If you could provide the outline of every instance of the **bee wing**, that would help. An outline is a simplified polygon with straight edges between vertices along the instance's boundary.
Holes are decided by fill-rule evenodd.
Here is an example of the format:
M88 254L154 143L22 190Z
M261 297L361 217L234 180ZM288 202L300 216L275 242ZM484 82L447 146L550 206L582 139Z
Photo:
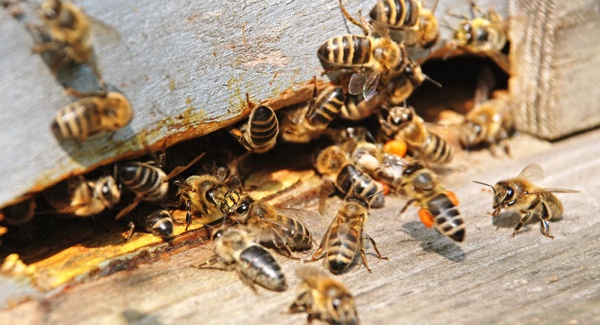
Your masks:
M319 214L315 212L301 209L283 208L277 208L276 211L277 213L296 220L309 229L313 228L319 224L322 220Z
M538 164L531 164L527 166L523 169L523 171L516 177L525 179L529 181L535 182L536 181L540 181L544 179L544 175L543 168Z
M364 89L368 76L368 74L363 72L357 72L352 75L348 85L348 90L351 95L359 95L363 93Z
M96 18L87 15L91 25L91 31L92 35L97 42L101 44L117 44L121 42L122 38L120 34L115 27L109 25Z
M368 75L363 91L363 96L365 100L365 101L369 101L375 94L376 93L378 84L379 84L380 75L381 74L375 73Z
M314 267L304 265L299 267L298 267L296 271L297 276L306 282L312 287L316 287L319 280L324 278L328 278L325 274L318 269Z
M486 64L480 71L478 75L477 83L477 87L475 91L474 99L475 107L479 106L480 104L489 99L489 94L490 96L491 91L495 86L495 79L492 72L491 68Z
M384 23L385 19L386 18L380 17L383 13L384 12L380 10L379 12L378 10L378 16L377 20L372 22L371 26L375 34L379 35L381 38L390 39L390 33L388 25ZM379 1L378 5L383 2Z
M507 55L501 52L493 51L491 51L487 53L488 57L492 59L503 71L510 75L511 75L511 67L510 62Z
M553 193L578 193L581 191L575 190L566 189L554 188L539 188L535 190L528 192L531 194Z

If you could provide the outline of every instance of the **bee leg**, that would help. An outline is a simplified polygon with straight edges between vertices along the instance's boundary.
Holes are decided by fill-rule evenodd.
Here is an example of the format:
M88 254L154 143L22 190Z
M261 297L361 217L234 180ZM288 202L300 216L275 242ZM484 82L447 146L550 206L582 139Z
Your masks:
M400 210L397 216L397 218L401 216L411 204L417 201L417 199L413 198L406 202L405 206Z
M550 227L548 222L551 218L547 205L543 202L541 204L541 210L539 215L540 221L540 230L543 235L552 239L554 239L554 236L550 235Z
M342 12L344 16L348 21L362 29L365 35L369 35L370 34L368 29L361 23L356 20L352 17L350 15L346 10L342 3L342 0L339 0L339 5ZM362 14L361 17L362 19Z
M135 224L133 221L129 221L128 225L129 229L128 233L126 237L126 241L129 241L133 234L134 234Z
M186 227L185 231L187 232L190 225L192 221L191 207L190 202L189 200L186 200Z
M364 249L362 247L360 250L360 253L363 263L370 274L372 272L368 265L366 258Z
M370 236L366 236L366 240L367 238L371 243L372 244L374 249L376 253L378 258L380 259L389 260L389 257L384 257L379 251L377 247L376 243Z
M115 218L115 220L119 220L130 212L141 202L141 198L140 197L136 197L134 201L129 205L125 208L119 212Z
M326 201L328 196L331 196L335 191L335 187L332 181L328 180L326 180L321 188L319 195L319 203L318 210L321 215L324 214Z
M191 162L184 166L178 166L173 169L167 176L167 179L171 179L177 176L192 166L205 156L206 152L203 152L191 161Z
M521 218L519 222L515 228L513 233L511 237L515 237L517 233L522 227L523 225L529 221L532 215L532 212L530 211L521 217Z
M322 256L324 251L323 248L320 247L320 248L316 250L314 254L312 256L310 260L305 260L302 262L307 263L319 260L320 259L324 257Z
M239 276L243 283L250 287L255 294L257 294L258 293L255 285L253 280L248 277L248 276L241 272L238 272Z

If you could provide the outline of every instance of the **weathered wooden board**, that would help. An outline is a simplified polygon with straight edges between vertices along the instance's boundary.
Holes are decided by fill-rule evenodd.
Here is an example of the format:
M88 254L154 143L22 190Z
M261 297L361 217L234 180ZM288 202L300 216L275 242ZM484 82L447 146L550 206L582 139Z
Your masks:
M311 86L301 86L322 71L315 51L327 38L348 33L348 28L335 0L325 0L305 2L289 1L249 1L236 2L206 1L99 1L83 0L77 2L89 15L111 27L121 38L116 40L104 26L96 28L96 52L100 69L108 84L123 92L132 103L136 115L130 125L110 136L98 136L81 145L57 140L49 131L49 124L57 110L70 102L52 74L39 57L31 54L32 40L25 30L24 23L34 22L35 0L21 3L26 14L23 25L11 18L4 9L0 9L0 52L3 59L0 63L2 118L0 132L0 146L4 151L0 183L12 185L0 188L0 207L29 191L38 191L69 175L73 175L143 149L143 143L162 149L162 140L171 145L185 139L200 136L238 121L248 114L245 93L255 102L269 100L275 110L283 105L309 99ZM468 2L457 1L440 1L436 14L441 18L449 7L455 12L468 12ZM365 13L369 12L375 1L352 1L347 2L347 9L355 15L360 8ZM492 2L499 12L506 12L506 1L481 1L483 7ZM361 33L355 26L349 26L352 33ZM448 37L449 31L443 30L443 36Z
M596 176L600 170L600 147L594 144L600 140L600 130L550 145L521 135L513 140L513 159L490 156L488 152L473 153L459 158L470 166L448 175L446 181L459 197L461 209L468 226L466 243L458 245L422 226L413 207L402 215L396 216L405 199L388 197L385 209L373 210L366 230L377 242L381 253L390 257L389 261L377 260L372 253L366 256L374 273L369 274L359 263L349 273L336 277L347 285L356 297L360 317L364 324L433 324L462 323L593 324L600 321L600 257L598 253L599 224L597 194L600 189ZM211 254L210 245L181 251L177 254L159 256L151 263L44 296L34 295L31 299L0 312L0 322L35 324L45 322L67 323L156 324L206 323L257 324L305 323L305 315L287 315L287 308L294 299L294 288L298 282L293 270L304 263L279 257L291 288L284 293L275 293L260 289L256 295L233 274L215 270L201 270L191 267L204 261ZM491 211L491 194L489 190L470 181L476 180L493 183L502 178L514 176L526 165L535 162L542 164L548 176L540 185L581 190L579 194L558 194L565 207L565 218L551 224L554 241L539 234L538 223L531 223L515 238L509 237L517 220L507 215L495 221L486 213ZM339 199L332 199L325 215L313 232L319 240L339 204Z
M512 43L511 61L515 75L510 80L510 90L514 97L518 99L516 109L517 125L520 130L548 139L556 139L575 132L591 128L600 124L600 110L598 106L600 94L596 87L600 73L600 44L593 40L600 39L600 4L594 0L564 1L530 1L512 0L510 4L510 36Z

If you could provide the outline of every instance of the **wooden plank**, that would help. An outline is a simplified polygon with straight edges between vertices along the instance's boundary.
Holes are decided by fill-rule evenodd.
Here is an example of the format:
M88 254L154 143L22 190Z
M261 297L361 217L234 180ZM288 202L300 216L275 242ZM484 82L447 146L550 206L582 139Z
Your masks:
M512 0L509 7L510 18L511 59L515 74L510 81L510 90L517 102L517 127L521 130L548 139L556 139L576 132L594 127L600 124L600 112L598 105L600 94L596 89L594 81L600 72L600 45L592 40L600 38L600 7L597 1L591 0L567 1L530 1Z
M377 260L371 253L366 256L374 273L370 273L359 263L346 274L336 277L346 284L355 295L361 320L364 324L410 323L446 324L450 321L469 324L492 323L597 323L600 319L600 256L597 249L600 230L596 194L600 189L595 177L600 170L600 147L594 144L600 140L600 130L549 145L521 135L512 141L514 159L493 157L487 152L474 152L460 158L460 163L469 165L467 169L457 169L446 177L447 186L457 193L468 228L466 243L458 245L422 226L416 215L418 209L412 208L400 216L396 216L405 199L397 197L387 197L385 208L373 210L366 232L377 241L380 250L390 261ZM43 298L36 298L0 312L0 320L11 323L23 315L56 323L100 323L125 324L134 322L170 324L181 323L237 323L252 324L303 323L306 315L287 315L287 308L294 299L294 287L299 283L293 271L303 263L278 256L290 286L286 292L276 293L261 289L255 294L232 273L213 270L199 270L191 266L202 263L211 253L210 246L180 250L175 254L162 254L137 267L79 285ZM487 212L491 211L491 194L489 190L470 181L476 180L493 183L500 179L516 175L525 165L536 162L542 164L548 177L539 185L581 190L579 194L558 194L565 207L565 218L551 224L554 240L543 237L539 232L537 223L531 223L515 238L509 237L517 220L507 216L493 222ZM311 231L320 239L341 200L332 198L323 219ZM320 261L313 265L320 268Z
M131 157L144 150L144 143L161 150L164 141L169 145L208 133L239 121L249 113L245 97L246 92L255 103L265 101L275 109L309 99L311 87L304 84L323 70L314 52L328 38L351 32L361 34L357 27L346 23L335 0L310 1L306 3L278 0L267 3L251 1L225 5L218 1L189 2L181 0L157 3L152 1L100 1L82 0L77 2L89 15L111 27L121 36L117 42L105 28L97 28L96 52L100 69L108 84L123 92L129 99L136 113L131 125L110 136L101 136L89 139L83 146L58 140L50 133L49 124L57 110L69 102L53 76L37 55L30 54L33 43L24 26L9 16L4 8L0 8L0 53L4 59L0 64L0 84L4 90L0 96L3 107L0 134L0 146L11 155L3 155L0 182L12 186L0 188L0 208L29 191L39 191L71 175L75 175L120 158ZM435 14L442 19L448 7L457 12L468 12L468 4L456 0L451 2L441 1ZM346 3L347 9L355 15L360 9L367 14L376 2L351 0ZM27 1L21 4L25 14L24 23L36 22L34 10L36 3ZM482 1L482 7L494 2L499 12L505 12L506 1ZM59 81L81 86L78 79L70 81L68 77ZM450 31L442 30L443 36L448 37Z

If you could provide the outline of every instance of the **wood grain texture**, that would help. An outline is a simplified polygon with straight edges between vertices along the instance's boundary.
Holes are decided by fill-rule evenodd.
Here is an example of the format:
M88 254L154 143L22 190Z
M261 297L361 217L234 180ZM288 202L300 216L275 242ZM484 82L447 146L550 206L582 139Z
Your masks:
M556 139L569 134L594 127L600 124L600 111L598 107L600 96L596 86L600 72L600 45L593 40L600 38L600 4L593 0L567 1L531 1L511 0L509 8L510 19L511 59L515 73L510 82L510 89L513 96L517 101L517 125L520 130L548 139Z
M597 193L600 189L596 176L600 170L600 147L594 144L600 140L600 130L549 145L525 136L519 136L512 141L514 159L493 157L485 151L459 157L470 168L456 171L446 177L446 186L456 192L468 229L465 243L458 245L426 228L418 221L416 208L411 208L400 216L396 216L405 199L398 197L387 197L385 208L374 210L365 231L377 242L382 255L391 257L389 261L378 260L370 253L366 256L374 273L368 273L359 262L346 274L338 276L355 295L362 324L449 324L513 323L526 324L593 324L600 321L600 282L599 225ZM35 325L41 320L48 323L173 324L209 323L214 324L304 324L306 314L289 315L285 312L294 299L294 288L299 282L293 271L303 263L278 256L291 289L281 294L260 289L255 293L242 283L234 273L214 270L199 270L194 267L212 254L209 245L181 251L174 255L158 257L154 262L98 279L43 297L37 297L0 312L0 321L11 323L19 319ZM529 163L540 163L548 176L539 185L580 190L578 194L558 194L565 207L565 216L561 221L550 223L555 240L543 237L539 232L537 223L528 224L515 238L510 238L516 219L505 215L494 221L487 213L491 210L491 193L487 189L470 181L475 180L492 183L517 174ZM340 199L330 199L326 214L311 231L320 239L340 203ZM321 267L320 261L313 266Z
M311 89L303 84L322 71L315 49L329 38L350 32L360 34L357 27L347 25L335 0L324 0L304 2L278 0L233 2L180 0L164 2L144 1L99 1L83 0L75 2L90 16L101 23L95 27L96 53L100 70L110 86L124 93L132 103L135 113L132 123L114 134L94 137L82 145L56 139L49 130L49 124L57 110L70 102L61 89L60 81L86 89L87 84L79 79L69 80L69 74L58 82L39 57L31 54L32 38L26 33L24 23L36 23L34 8L39 1L28 1L21 4L26 14L22 25L11 18L4 9L0 9L0 53L3 59L0 63L0 78L2 110L0 145L3 149L1 183L12 185L0 188L0 207L30 191L39 191L71 175L79 174L119 158L132 157L144 150L144 142L156 149L187 139L203 135L242 120L249 112L245 97L246 92L254 102L266 102L274 108L307 100ZM449 8L456 12L469 12L467 1L441 1L435 14L441 18ZM346 2L347 10L356 15L359 9L367 13L376 1L350 1ZM502 13L506 12L506 1L482 1L482 7L492 3ZM442 30L443 36L448 38L449 30Z

